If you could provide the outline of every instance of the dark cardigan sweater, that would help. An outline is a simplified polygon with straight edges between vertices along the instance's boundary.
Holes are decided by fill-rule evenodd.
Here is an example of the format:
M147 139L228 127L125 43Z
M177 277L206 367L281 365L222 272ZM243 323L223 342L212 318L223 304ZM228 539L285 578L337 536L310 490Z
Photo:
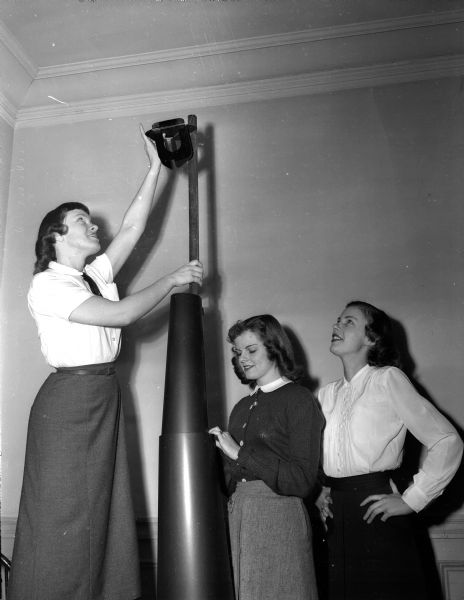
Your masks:
M237 461L225 458L226 482L230 495L234 490L238 481L262 480L277 494L305 498L312 492L317 480L321 442L321 433L324 421L318 405L309 390L295 383L288 383L278 389L266 393L260 390L256 394L242 398L233 409L229 421L228 431L241 446Z

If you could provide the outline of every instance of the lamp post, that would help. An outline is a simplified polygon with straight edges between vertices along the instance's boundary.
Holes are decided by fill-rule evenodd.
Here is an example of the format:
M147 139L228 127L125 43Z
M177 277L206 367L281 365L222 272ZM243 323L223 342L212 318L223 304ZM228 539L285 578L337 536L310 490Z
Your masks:
M189 293L174 293L171 298L162 427L159 443L158 571L157 576L157 600L233 600L234 594L223 497L220 490L217 454L214 441L208 433L203 328L203 310L197 284L191 284ZM197 121L195 115L189 115L187 125L178 119L154 124L151 131L146 134L155 141L161 161L172 169L188 161L189 197L189 248L190 260L199 259L197 136Z

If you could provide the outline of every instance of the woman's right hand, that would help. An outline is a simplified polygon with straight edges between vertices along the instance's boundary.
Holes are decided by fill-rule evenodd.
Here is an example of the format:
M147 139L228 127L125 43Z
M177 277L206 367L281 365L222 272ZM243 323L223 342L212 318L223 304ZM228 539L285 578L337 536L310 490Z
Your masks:
M333 518L333 514L329 505L332 504L331 494L331 488L323 486L322 490L315 503L319 511L320 516L323 523L327 529L326 521L328 517Z
M209 430L208 433L216 436L216 446L222 450L230 459L234 460L238 460L238 454L240 447L230 434L228 431L223 431L217 426Z
M188 264L181 267L169 275L173 283L173 287L177 287L192 283L196 283L201 285L203 278L203 266L201 262L197 260L192 260Z
M141 136L144 141L145 151L149 160L149 168L153 169L157 172L159 171L161 164L157 150L154 141L147 137L144 131L142 124L139 124L139 128Z

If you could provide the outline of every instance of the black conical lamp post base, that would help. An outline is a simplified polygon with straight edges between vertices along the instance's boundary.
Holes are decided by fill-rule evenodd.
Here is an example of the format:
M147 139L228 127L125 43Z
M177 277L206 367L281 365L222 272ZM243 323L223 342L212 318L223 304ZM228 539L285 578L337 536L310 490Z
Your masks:
M207 432L203 347L202 309L200 296L193 294L174 294L171 299L163 427L160 442L158 553L158 600L233 600L233 588L226 529L224 503L219 486L217 455L213 439Z

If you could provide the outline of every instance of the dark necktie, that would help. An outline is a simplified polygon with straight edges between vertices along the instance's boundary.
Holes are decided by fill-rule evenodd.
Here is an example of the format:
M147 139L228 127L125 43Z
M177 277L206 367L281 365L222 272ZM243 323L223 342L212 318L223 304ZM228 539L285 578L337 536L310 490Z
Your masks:
M103 296L102 295L95 281L85 272L83 272L82 275L84 281L88 284L90 289L94 295L101 296Z

